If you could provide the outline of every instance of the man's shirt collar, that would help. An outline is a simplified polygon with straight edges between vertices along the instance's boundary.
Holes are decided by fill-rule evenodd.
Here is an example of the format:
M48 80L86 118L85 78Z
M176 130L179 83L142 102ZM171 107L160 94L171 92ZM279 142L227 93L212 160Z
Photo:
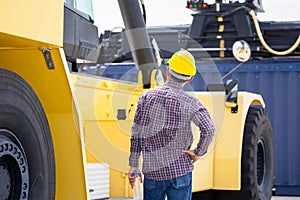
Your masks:
M165 86L167 86L175 89L182 90L183 90L182 85L179 83L173 81L167 80L164 85Z

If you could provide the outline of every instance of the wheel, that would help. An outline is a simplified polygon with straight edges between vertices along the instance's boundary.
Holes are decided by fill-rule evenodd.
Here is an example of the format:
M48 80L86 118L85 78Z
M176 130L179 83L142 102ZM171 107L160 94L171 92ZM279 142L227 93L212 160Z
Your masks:
M248 112L244 129L243 145L242 152L242 171L241 190L237 192L229 191L223 191L219 193L219 199L225 200L229 199L234 200L270 200L272 195L273 180L274 168L274 155L272 134L270 122L268 117L264 110L265 109L251 107Z
M274 170L274 154L272 133L271 126L269 119L263 108L250 108L248 113L244 130L243 148L242 157L242 193L245 198L251 199L270 200L272 195L273 180Z
M25 80L16 74L8 70L0 69L0 175L1 179L0 190L0 199L31 199L35 200L48 199L54 199L55 195L55 163L53 145L50 131L46 116L37 96L29 85Z

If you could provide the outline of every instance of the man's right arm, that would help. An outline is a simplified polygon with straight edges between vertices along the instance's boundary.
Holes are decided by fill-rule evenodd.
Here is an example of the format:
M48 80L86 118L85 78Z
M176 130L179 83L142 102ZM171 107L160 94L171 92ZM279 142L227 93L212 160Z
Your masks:
M207 150L213 139L214 134L215 130L215 127L211 118L206 108L199 102L199 104L198 105L194 107L194 113L193 111L192 121L196 124L194 125L198 126L201 132L200 134L200 138L195 149L194 148L194 153L198 156L203 156L207 151Z

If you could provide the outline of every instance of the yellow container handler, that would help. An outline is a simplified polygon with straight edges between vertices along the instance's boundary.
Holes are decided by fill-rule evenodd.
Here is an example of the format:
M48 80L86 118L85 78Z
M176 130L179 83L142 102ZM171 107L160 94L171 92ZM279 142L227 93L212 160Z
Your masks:
M64 1L47 1L33 0L23 1L11 0L0 2L0 139L0 152L1 198L14 199L59 199L63 200L74 199L90 199L90 195L94 192L88 181L88 174L87 165L94 163L107 163L110 168L110 197L131 197L132 193L127 179L130 133L138 97L145 89L145 70L141 74L138 84L108 79L102 77L70 72L68 54L66 57L63 45L64 25ZM256 105L265 107L262 96L241 91L234 102L227 102L225 92L194 92L193 94L207 107L216 126L216 135L208 153L196 163L193 175L193 191L221 190L239 191L243 186L242 170L243 166L251 165L249 172L256 167L255 162L257 150L243 148L243 138L247 137L255 145L265 142L271 132L269 122L262 109L256 110L249 107ZM254 155L249 155L250 163L242 163L242 157L249 152ZM157 86L153 69L152 74L150 88ZM249 113L256 121L251 130L247 127L252 123ZM260 195L259 187L254 185L251 190ZM198 131L194 128L196 140L199 136ZM233 111L238 105L238 113ZM256 179L251 173L248 177ZM88 44L82 40L79 44Z

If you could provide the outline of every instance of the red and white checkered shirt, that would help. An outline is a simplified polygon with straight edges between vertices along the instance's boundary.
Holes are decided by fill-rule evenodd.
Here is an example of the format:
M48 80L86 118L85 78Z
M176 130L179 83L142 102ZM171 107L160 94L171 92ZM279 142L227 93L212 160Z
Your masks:
M142 152L143 160L143 165L142 170L145 177L155 180L167 180L185 175L193 170L193 165L188 154L182 152L182 150L189 150L193 142L193 136L191 128L191 122L198 126L201 132L199 141L194 151L199 157L207 152L207 149L213 138L215 128L208 112L204 106L195 98L189 95L183 90L181 85L172 81L167 81L163 86L152 89L142 94L139 99L132 128L131 146L130 150L129 165L135 167L139 167L139 158Z

